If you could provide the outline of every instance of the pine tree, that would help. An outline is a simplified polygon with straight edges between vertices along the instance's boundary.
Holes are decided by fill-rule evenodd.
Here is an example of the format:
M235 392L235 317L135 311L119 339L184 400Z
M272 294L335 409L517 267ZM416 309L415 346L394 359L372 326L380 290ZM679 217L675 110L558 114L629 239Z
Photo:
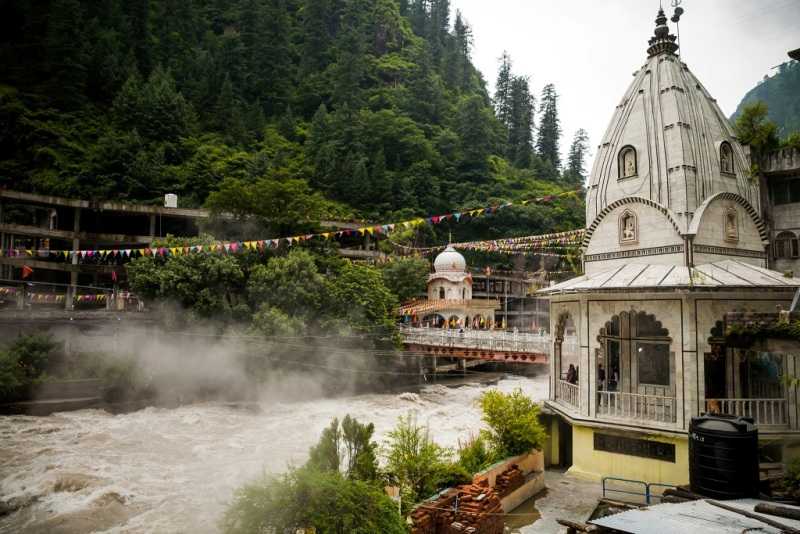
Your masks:
M578 184L585 181L585 170L588 148L588 133L583 129L578 129L575 134L573 141L570 147L567 162L567 170L565 173L565 180Z
M428 0L411 0L411 6L409 7L410 19L413 32L421 37L427 35L428 17Z
M472 34L471 28L463 19L459 10L457 10L454 24L451 55L452 56L449 73L449 82L451 86L461 89L467 88L470 83L472 68L471 62Z
M86 38L84 34L83 19L81 4L76 0L53 0L46 35L46 70L49 76L48 84L52 89L51 93L59 104L68 108L77 107L85 100L88 56L86 52Z
M361 0L348 0L345 10L342 16L342 30L337 39L338 59L335 65L333 95L334 101L339 105L354 110L360 107L361 95L361 83L364 77L367 63L365 38L366 34L365 9L361 4Z
M511 109L511 84L513 76L511 71L512 65L511 58L507 51L504 51L500 59L501 64L497 76L494 100L496 114L501 123L508 128L510 128Z
M537 141L537 153L540 158L554 169L558 170L561 165L559 149L559 145L561 133L560 122L558 117L557 104L558 97L554 84L548 84L543 88L540 107L541 116Z
M127 10L127 16L129 23L129 33L128 37L129 45L133 50L137 63L137 67L143 76L148 76L153 66L150 45L150 4L149 0L131 0L125 3Z
M285 0L247 0L243 6L242 27L241 33L247 65L243 90L247 99L257 99L263 103L266 113L272 115L283 109L291 91L292 71L291 34L292 26Z
M488 158L491 153L492 133L492 116L491 109L486 106L482 98L476 95L462 97L458 107L456 128L460 141L461 160L458 168L464 176L476 183L485 182L488 178Z
M230 76L226 75L214 109L214 121L217 129L224 133L230 142L237 143L244 142L247 138L247 134L240 102L236 96Z
M509 133L507 147L508 157L512 164L520 168L529 168L532 162L533 150L534 106L534 98L530 91L527 77L517 76L511 80L510 89Z
M449 36L449 28L450 0L429 0L429 23L427 27L426 37L429 43L432 56L435 62L438 62L442 57L446 42Z

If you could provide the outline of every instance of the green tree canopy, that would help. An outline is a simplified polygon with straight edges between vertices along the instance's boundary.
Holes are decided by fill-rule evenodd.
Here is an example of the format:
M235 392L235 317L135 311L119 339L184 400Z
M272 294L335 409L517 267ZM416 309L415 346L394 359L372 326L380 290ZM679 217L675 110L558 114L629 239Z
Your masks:
M430 264L426 259L410 257L397 259L384 265L381 270L385 284L397 297L400 303L408 301L417 297L421 294L424 294L427 286L427 278L431 268Z

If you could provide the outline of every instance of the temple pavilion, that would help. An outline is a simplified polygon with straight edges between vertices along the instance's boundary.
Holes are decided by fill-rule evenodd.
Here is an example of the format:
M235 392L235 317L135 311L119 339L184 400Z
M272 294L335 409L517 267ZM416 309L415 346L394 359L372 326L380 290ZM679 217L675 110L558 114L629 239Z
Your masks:
M433 272L429 274L427 285L427 299L415 301L400 308L401 314L410 318L414 325L441 328L461 328L488 329L495 325L495 312L500 306L496 299L472 299L472 276L467 269L465 257L449 245L434 259Z
M617 477L669 485L689 481L687 434L691 418L705 412L753 416L775 462L793 455L800 444L800 415L796 390L786 387L785 375L800 376L798 354L762 352L725 345L724 318L729 312L762 313L789 306L800 280L768 269L766 248L770 242L761 216L759 183L749 177L750 158L714 99L678 55L678 46L660 9L644 62L617 106L596 153L587 191L586 212L587 227L583 247L584 275L539 291L551 299L551 332L554 339L548 410L554 415L550 429L552 462L570 466L570 472L596 477ZM578 382L565 380L570 363L577 368Z

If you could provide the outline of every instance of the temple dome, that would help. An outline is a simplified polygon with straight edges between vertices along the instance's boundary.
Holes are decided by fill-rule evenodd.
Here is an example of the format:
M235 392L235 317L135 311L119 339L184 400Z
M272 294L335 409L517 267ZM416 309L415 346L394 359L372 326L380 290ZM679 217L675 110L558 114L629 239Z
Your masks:
M466 272L466 261L464 257L449 244L446 249L435 258L434 263L434 268L437 273L448 272Z
M634 79L615 110L609 125L597 149L589 181L586 206L587 226L592 224L607 206L622 198L635 196L654 202L674 215L682 232L688 228L693 215L706 199L720 193L735 193L747 200L752 206L760 206L758 184L748 179L750 166L745 151L738 141L728 120L712 97L677 54L678 44L670 33L664 16L661 11L656 21L656 28L647 50L647 61L634 75Z

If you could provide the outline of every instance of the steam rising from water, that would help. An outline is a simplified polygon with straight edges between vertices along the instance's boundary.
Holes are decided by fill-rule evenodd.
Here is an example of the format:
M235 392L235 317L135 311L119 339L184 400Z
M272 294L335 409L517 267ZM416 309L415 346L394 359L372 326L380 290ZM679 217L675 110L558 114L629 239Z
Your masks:
M193 404L174 409L151 408L116 416L94 409L59 414L42 418L14 416L0 418L0 502L28 505L0 519L0 531L59 532L217 532L217 521L236 488L266 472L277 473L305 461L309 449L332 418L350 414L360 420L375 423L377 442L381 442L400 416L414 410L420 423L428 424L437 442L452 447L480 429L480 413L474 402L488 386L474 384L453 388L436 385L423 388L419 393L373 394L328 399L310 398L293 402L281 401L268 390L257 411L241 409L220 403ZM533 379L511 378L500 381L497 387L506 392L518 387L537 400L546 397L547 379L543 376ZM219 371L217 362L203 359L201 369ZM294 383L295 397L310 393L307 387ZM243 376L226 376L235 381ZM193 374L198 370L182 369ZM185 346L186 351L198 348Z

